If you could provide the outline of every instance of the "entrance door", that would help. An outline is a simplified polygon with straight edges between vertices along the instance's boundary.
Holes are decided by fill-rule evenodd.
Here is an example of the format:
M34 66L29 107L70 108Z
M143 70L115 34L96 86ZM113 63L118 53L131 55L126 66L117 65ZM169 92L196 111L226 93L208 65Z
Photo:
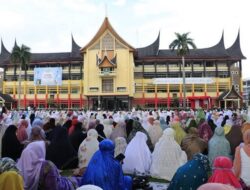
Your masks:
M103 110L111 110L109 111L114 110L115 106L115 102L114 99L106 98L102 98L101 103L102 106L101 106Z

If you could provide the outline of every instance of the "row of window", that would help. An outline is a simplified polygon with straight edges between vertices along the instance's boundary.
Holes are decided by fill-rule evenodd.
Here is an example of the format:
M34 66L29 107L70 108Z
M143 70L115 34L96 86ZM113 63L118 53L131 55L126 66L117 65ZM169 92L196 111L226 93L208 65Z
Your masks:
M142 78L148 78L146 79L155 78L178 78L182 77L182 72L168 72L170 73L164 72L143 72L145 73L140 72L136 72L135 74L135 78L137 79ZM227 71L218 71L217 76L215 72L209 71L211 72L185 72L185 76L188 78L189 77L211 77L226 78L230 77Z
M73 74L69 75L67 74L63 74L62 76L62 80L79 80L83 79L83 75L82 77L81 74ZM6 75L5 77L5 81L18 81L18 75L14 76L16 75ZM28 75L26 76L27 80L28 81L33 81L34 79L34 75ZM22 82L24 79L25 81L25 77L23 74L21 77Z
M75 65L71 65L71 69L74 70L80 70L81 66L80 64L83 64L81 63ZM61 67L62 67L63 70L67 70L69 69L69 65L68 64L66 65L58 65L56 66ZM37 66L40 68L49 67L55 67L56 65L42 65ZM37 67L33 65L32 65L28 65L27 70L35 70L33 69ZM14 71L14 67L7 67L6 66L5 71ZM19 67L18 65L16 70L17 70L18 73Z

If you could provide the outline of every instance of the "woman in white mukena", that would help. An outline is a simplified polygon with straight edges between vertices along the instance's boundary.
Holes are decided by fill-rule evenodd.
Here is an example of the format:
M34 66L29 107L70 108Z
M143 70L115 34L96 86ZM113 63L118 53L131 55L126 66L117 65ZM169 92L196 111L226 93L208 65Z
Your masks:
M129 173L131 174L135 172L143 174L149 173L150 168L151 164L151 153L146 143L147 139L147 137L144 133L140 132L137 132L135 136L130 142L127 147L125 153L125 157L124 161L123 168L124 173Z
M181 149L180 145L174 140L175 132L172 128L168 128L166 129L165 129L162 136L156 144L154 151L152 155L152 164L150 170L151 176L158 178L167 179L165 180L171 181L172 178L178 168L187 162L187 156L185 152L181 150Z

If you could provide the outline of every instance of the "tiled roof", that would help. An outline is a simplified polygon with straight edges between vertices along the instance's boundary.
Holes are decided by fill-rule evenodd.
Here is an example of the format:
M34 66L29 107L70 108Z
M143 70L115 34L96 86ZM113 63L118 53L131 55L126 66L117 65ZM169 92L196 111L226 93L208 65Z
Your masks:
M157 38L152 44L149 44L151 45L145 47L139 48L136 49L137 56L141 58L141 57L156 56L157 56L159 49L160 35L160 31Z
M240 43L240 32L238 32L238 35L235 41L232 46L227 49L228 54L232 57L234 58L241 59L246 59L246 58L243 54L241 50Z
M44 62L52 62L65 61L78 60L82 60L82 57L80 53L80 46L76 44L72 35L72 45L71 52L67 52L49 53L32 53L31 56L31 63ZM7 64L10 62L10 53L5 47L2 41L1 42L1 46L0 61L0 65Z

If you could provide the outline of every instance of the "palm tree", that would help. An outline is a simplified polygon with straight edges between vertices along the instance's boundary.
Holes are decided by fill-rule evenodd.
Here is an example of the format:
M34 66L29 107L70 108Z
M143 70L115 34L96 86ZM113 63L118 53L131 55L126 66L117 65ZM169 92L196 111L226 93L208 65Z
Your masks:
M189 33L180 34L175 32L176 38L169 46L169 47L173 52L176 48L177 52L177 55L182 57L182 68L183 86L183 108L186 109L186 89L185 72L185 57L188 53L189 55L189 46L190 46L194 49L196 49L196 45L194 44L193 39L192 39L188 37Z
M12 50L11 55L11 62L19 64L19 72L18 83L19 81L18 90L18 108L20 111L21 88L21 74L22 68L26 68L26 66L30 61L31 57L30 48L24 45L21 45L21 47L16 44L15 44Z

